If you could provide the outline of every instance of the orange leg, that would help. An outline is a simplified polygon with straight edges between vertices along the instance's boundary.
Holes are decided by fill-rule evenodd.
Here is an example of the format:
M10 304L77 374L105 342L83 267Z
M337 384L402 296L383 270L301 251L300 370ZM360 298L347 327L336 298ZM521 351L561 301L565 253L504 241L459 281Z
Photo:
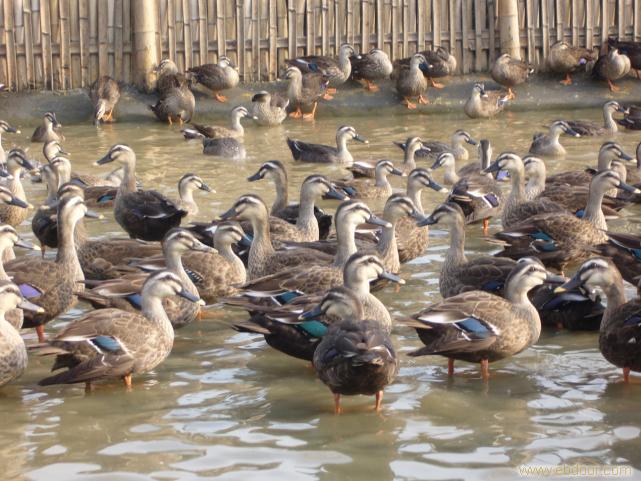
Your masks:
M301 118L303 114L299 106L295 111L289 113L289 116L293 118Z
M338 415L339 413L340 415L342 411L341 410L340 401L341 395L337 393L334 393L334 413Z
M559 82L562 84L568 86L573 84L570 73L566 73L565 79Z
M317 102L315 102L313 107L312 112L308 113L303 115L303 119L306 120L314 120L317 107Z
M332 100L334 98L333 96L329 94L329 91L325 91L327 92L323 95L323 99L326 100Z
M335 88L327 88L326 91L328 94L332 94L333 95L337 93L337 89Z
M483 234L487 236L489 231L489 218L485 218L484 220L483 218Z
M624 367L623 370L623 379L625 383L629 383L630 381L630 373L631 369L628 367Z
M424 105L429 104L429 100L424 96L423 95L419 95L418 99L418 103Z
M441 83L434 81L434 79L433 78L429 78L430 84L433 88L441 89L445 86Z
M130 374L126 374L128 375L123 376L123 380L126 390L129 391L132 389L132 375Z
M37 325L35 329L38 337L38 341L41 343L46 342L46 336L44 330L44 325Z
M454 359L452 358L448 358L448 376L452 377L453 375L454 377Z
M416 104L412 103L408 98L404 98L402 103L407 106L408 109L415 109L417 108Z
M375 92L379 91L379 87L374 84L375 83L368 81L370 80L365 80L366 84L366 89L371 92Z
M215 100L219 102L223 103L227 102L228 99L224 96L222 95L218 92L214 92L213 95Z
M384 393L383 390L381 390L377 392L375 396L375 410L376 412L380 412Z
M609 88L611 92L617 92L621 90L620 87L615 86L610 80L607 80Z
M490 376L489 367L489 362L487 359L483 359L480 363L481 367L481 371L482 377L484 381L488 381Z
M514 91L513 91L510 86L508 89L508 99L511 100L516 98L516 95Z

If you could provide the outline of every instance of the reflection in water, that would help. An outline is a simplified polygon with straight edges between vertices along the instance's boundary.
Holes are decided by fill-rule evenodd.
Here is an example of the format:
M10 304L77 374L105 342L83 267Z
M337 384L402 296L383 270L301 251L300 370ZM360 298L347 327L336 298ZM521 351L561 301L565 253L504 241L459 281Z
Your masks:
M545 332L537 346L496 365L489 385L482 384L477 367L459 362L455 379L446 378L446 364L442 358L410 358L405 354L419 345L414 332L398 324L393 333L402 363L398 379L386 392L382 414L372 413L370 398L344 398L345 415L334 417L331 394L305 364L268 349L260 336L236 333L227 326L245 313L227 310L220 321L201 321L178 332L173 354L156 371L134 380L134 391L126 394L119 383L101 386L89 396L80 386L36 387L36 381L47 374L51 360L32 358L26 376L0 392L0 462L6 479L20 479L25 472L31 480L56 481L245 479L259 474L260 479L316 480L343 479L515 479L517 464L598 463L630 464L640 470L639 385L622 386L619 372L599 356L594 333ZM295 200L301 179L316 171L336 178L346 174L337 166L293 164L284 140L286 136L332 144L338 124L351 124L371 142L352 146L355 159L401 159L401 151L390 142L415 134L427 139L447 140L456 128L467 129L474 138L491 138L495 155L507 149L525 153L536 130L561 115L556 112L508 114L499 119L481 123L456 116L398 116L382 125L379 119L363 117L320 120L314 123L288 122L276 129L246 129L247 161L227 162L203 156L199 141L183 141L177 126L116 123L96 130L92 125L64 126L75 170L102 174L107 169L91 166L115 142L129 143L138 155L138 175L144 185L177 197L176 182L184 172L196 172L216 190L216 194L195 193L200 206L199 221L215 217L239 195L251 191L271 202L274 188L267 182L244 182L264 160L282 159L290 169L290 199ZM390 289L379 294L394 314L412 313L438 297L437 278L447 241L446 232L433 230L428 252L402 269L407 283L397 294ZM566 139L567 159L547 162L549 172L594 165L601 138ZM496 250L483 240L477 226L468 227L468 255ZM123 235L112 219L86 222L91 235ZM639 207L626 209L627 218L613 222L616 229L638 231ZM639 138L635 133L622 132L615 137L632 154ZM43 185L26 184L29 199L34 205L44 199ZM81 304L51 325L52 331L79 315L88 307ZM563 112L563 117L601 119L601 111ZM424 193L424 207L430 211L444 196L431 191ZM332 210L337 203L328 201L321 206ZM28 223L19 230L30 238ZM375 201L371 207L380 210L384 201ZM393 178L394 185L401 188L403 179ZM39 144L30 149L39 156ZM32 343L34 334L24 333Z

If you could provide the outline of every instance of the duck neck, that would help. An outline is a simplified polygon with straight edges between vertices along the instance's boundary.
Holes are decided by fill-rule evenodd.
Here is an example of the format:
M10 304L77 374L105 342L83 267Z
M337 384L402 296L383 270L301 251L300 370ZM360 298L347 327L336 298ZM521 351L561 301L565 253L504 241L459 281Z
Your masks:
M530 307L534 309L529 299L527 294L527 290L519 283L512 282L508 282L504 292L504 297L513 304L522 307Z
M412 200L416 208L419 213L424 214L424 210L422 204L422 198L421 194L423 189L422 185L414 182L410 182L407 187L406 195Z
M173 328L165 310L163 304L162 299L156 296L143 293L141 302L142 312L145 317L159 326L164 332L168 336L173 340L174 334Z
M376 169L375 172L375 186L378 187L391 187L391 186L388 180L388 174L386 170L384 169Z
M602 331L608 327L612 318L612 315L615 310L626 302L623 280L618 270L613 272L614 276L613 282L601 287L607 298L607 306L603 316L603 320L601 326Z
M460 160L466 160L469 155L467 151L463 146L463 142L462 137L456 136L452 138L451 147L451 151L455 157ZM483 166L480 167L483 168Z
M527 183L525 187L525 200L533 200L541 194L545 189L545 175L541 175L538 173L530 176Z
M348 50L341 50L339 53L338 60L337 62L340 69L342 71L346 78L350 76L351 72L351 63L349 58L350 54Z
M315 202L316 199L314 194L302 188L299 208L299 212L296 224L297 230L308 232L311 238L318 241L319 235L319 228L317 220L314 214Z
M86 245L88 238L86 227L84 222L84 218L78 221L75 226L74 233L74 238L75 246L77 250L81 250Z
M265 257L274 254L274 249L271 240L267 215L259 217L255 217L251 219L252 228L254 237L251 243L249 254L249 264L262 263L265 259Z
M273 182L274 182L276 193L276 197L273 204L271 208L271 215L287 207L288 203L288 189L287 178L284 173L279 172L274 178Z
M242 125L240 120L242 116L234 114L232 117L232 129L235 131L240 133L241 135L244 134L244 129Z
M164 256L165 254L165 261L167 269L171 271L176 274L184 281L185 278L188 278L187 274L183 266L182 261L183 252L176 249L165 249Z
M509 205L514 206L524 201L525 201L525 188L523 180L524 172L522 168L518 168L510 171L511 181L511 190L507 202Z
M358 297L362 297L369 296L370 292L370 281L367 277L362 275L358 272L351 272L344 276L344 286L352 290Z
M446 254L444 270L451 268L458 268L468 262L464 252L465 240L465 232L463 219L458 219L450 224L450 245Z
M21 174L22 168L18 165L9 168L9 173L12 177L8 184L9 189L15 197L21 200L26 201L26 197L24 189L21 180Z
M559 144L559 140L561 133L562 135L562 130L559 128L553 128L549 133L549 137L551 141L552 144Z
M416 168L415 154L418 148L408 146L404 153L403 166L406 171L410 171Z
M4 268L4 264L3 260L5 259L5 253L7 253L12 250L11 246L4 245L0 251L0 280L10 280L10 279Z
M218 240L214 236L214 247L218 252L220 256L231 262L235 262L238 261L242 262L238 256L234 253L231 242L225 242Z
M397 215L384 212L383 218L392 225L382 227L381 237L380 238L377 246L377 250L384 262L386 266L392 270L398 270L400 267L400 261L398 255L398 250L395 231L399 218Z
M291 99L300 99L302 96L302 77L294 76L290 80L288 87L288 97Z
M349 222L341 222L336 225L337 247L333 265L336 267L341 267L346 263L350 256L357 252L357 247L355 241L355 237L356 225Z
M613 118L613 111L608 107L607 107L603 109L604 125L605 129L606 129L612 133L617 133L618 129L617 125Z
M341 133L338 133L336 137L336 141L338 153L341 154L348 152L347 145L347 136Z
M454 184L458 182L460 178L456 171L455 162L448 162L443 166L444 170L444 182L450 184Z
M598 229L607 230L607 225L605 217L602 211L602 202L605 194L601 189L595 188L594 181L592 186L590 186L587 203L583 219L590 222Z
M75 271L75 279L80 280L84 279L78 257L77 253L74 233L78 221L71 222L63 216L59 216L58 222L58 249L56 257L56 263L64 265Z
M196 205L193 195L193 188L190 186L181 184L179 187L179 196L182 203L193 205Z
M126 194L131 193L136 191L136 177L135 166L136 168L135 160L131 160L128 162L124 163L123 175L123 179L119 187L118 192L120 194Z

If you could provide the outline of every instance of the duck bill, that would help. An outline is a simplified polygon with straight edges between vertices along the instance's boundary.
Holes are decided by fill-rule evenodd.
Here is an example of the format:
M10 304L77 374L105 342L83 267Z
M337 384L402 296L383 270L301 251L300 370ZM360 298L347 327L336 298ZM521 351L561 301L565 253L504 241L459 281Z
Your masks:
M21 309L38 313L44 313L45 311L42 307L35 304L25 299L24 299L19 303L18 307Z
M35 166L29 160L25 158L20 158L20 160L18 162L21 167L28 171L32 171L35 170Z
M357 134L354 138L354 140L365 144L369 144L369 141L365 138Z
M367 221L368 224L375 225L383 227L388 228L392 227L391 223L388 222L380 218L373 214L371 214Z
M215 248L208 246L201 242L196 242L198 243L194 243L191 247L191 250L195 251L204 252L215 254L219 252Z
M575 276L560 286L559 286L554 289L554 293L562 293L570 291L575 289L581 286L582 284L581 280L577 277Z
M31 205L26 202L16 197L12 197L12 199L7 203L10 205L19 207L25 209L29 207Z
M227 211L220 215L220 219L225 220L230 220L237 217L238 213L235 208L234 206Z
M406 150L406 143L404 142L397 141L393 141L393 144L402 149L402 150Z
M420 222L424 220L425 218L425 216L418 211L416 210L414 210L408 214L410 218L414 219L415 221Z
M438 169L442 165L439 159L437 159L432 165L430 168L431 171Z
M636 161L636 158L631 156L628 154L624 152L621 152L621 155L618 157L622 160L627 161Z
M0 168L0 177L5 178L12 181L13 177L10 173L9 175L8 171L4 168Z
M330 199L340 200L341 201L347 200L350 198L346 194L339 192L333 185L324 196L325 198Z
M546 282L555 284L559 284L562 285L569 281L566 277L547 271L546 274Z
M19 238L17 242L14 245L18 247L30 250L41 251L40 247L22 238Z
M421 220L417 222L417 226L419 227L435 225L438 221L434 216L430 215L421 219Z
M428 186L432 189L437 192L445 193L448 192L448 189L442 186L436 182L432 180L431 179Z
M259 171L254 174L248 177L247 180L247 181L252 182L258 181L263 179L263 177L260 172L261 171Z
M478 143L475 139L471 138L467 138L469 139L466 139L466 142L471 145L477 145Z
M249 236L246 234L244 234L241 239L240 241L240 245L244 247L250 247L252 243L253 239Z
M405 176L405 173L400 170L396 168L393 168L390 172L392 175L401 176L401 177Z
M565 133L569 135L578 138L582 136L578 133L578 132L571 128L567 128L566 130L565 128Z
M301 321L307 321L315 319L321 316L322 316L322 311L320 305L317 305L312 309L304 312L298 316L298 320Z
M489 174L496 173L501 171L501 169L498 162L494 162L491 164L486 168L482 170L483 175L484 174Z
M199 189L210 193L215 193L217 192L208 185L209 184L202 183Z
M103 215L93 211L89 210L88 209L85 213L85 217L93 219L104 219L104 217Z
M181 291L177 293L178 296L183 298L191 302L196 303L203 303L199 296L195 295L184 289L181 290Z
M621 183L616 187L620 190L634 194L640 194L641 190L629 184L623 182L619 182Z
M103 165L112 162L113 160L110 156L110 154L109 153L95 162L95 165Z
M388 280L392 282L399 283L397 284L404 285L405 281L399 276L395 274L385 271L380 274L379 278Z
M19 134L20 132L19 130L13 127L8 127L6 130L6 132L10 133Z

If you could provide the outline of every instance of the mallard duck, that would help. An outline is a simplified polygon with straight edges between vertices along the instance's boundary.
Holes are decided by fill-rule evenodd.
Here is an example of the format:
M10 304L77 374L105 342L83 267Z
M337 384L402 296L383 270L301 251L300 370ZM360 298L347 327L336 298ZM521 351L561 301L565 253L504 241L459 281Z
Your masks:
M26 369L28 361L27 351L23 340L18 330L6 319L5 315L11 312L22 309L37 312L43 312L42 308L29 302L24 299L18 287L9 280L0 280L0 387L20 377Z
M148 105L159 121L166 122L171 126L175 121L182 125L191 121L195 110L195 98L193 94L186 85L179 87L172 87L162 94L159 100L153 105Z
M633 285L637 283L641 277L641 237L636 234L619 233L608 231L605 233L609 241L592 248L595 253L609 258L616 266L623 278Z
M347 180L335 181L335 185L347 193L351 198L364 199L376 199L389 197L393 191L392 187L387 177L390 175L404 176L403 172L395 168L392 162L388 160L380 160L376 163L375 172L375 182L365 178Z
M0 222L11 225L15 227L22 223L27 218L32 207L27 201L26 196L21 180L21 175L22 169L32 170L33 166L29 160L25 152L21 149L12 149L7 156L7 170L11 178L4 183L15 199L10 203L0 203Z
M114 216L119 225L133 238L150 241L160 241L170 229L179 225L183 217L187 215L186 211L180 209L171 201L159 192L150 190L136 190L136 157L134 151L128 146L121 144L115 144L104 157L96 161L96 165L103 165L115 161L123 165L125 170L125 176L122 183L119 187L114 204Z
M211 139L203 137L202 141L203 145L203 154L234 160L241 160L245 158L246 154L246 150L242 142L234 138L217 138Z
M624 119L616 119L616 122L621 125L627 129L634 130L641 130L641 107L634 105L628 108L624 114Z
M353 163L353 158L347 147L347 141L352 139L367 144L370 142L359 135L353 127L346 125L338 127L336 134L336 141L337 147L304 142L296 139L287 138L287 143L294 159L298 161L320 163Z
M188 86L187 78L181 73L179 73L177 66L171 59L164 59L152 70L156 74L157 80L156 87L161 97L166 95L171 90L175 88L181 89Z
M77 255L74 239L74 231L77 223L88 212L81 197L71 197L63 200L58 204L59 242L59 246L55 261L32 256L25 256L17 258L5 264L5 271L19 287L24 297L28 300L42 307L45 311L41 313L25 313L23 328L35 327L40 341L44 340L44 324L64 312L76 302L74 291L83 289L77 283L85 279Z
M231 112L231 128L228 128L220 126L214 126L192 123L193 128L189 128L183 129L183 135L188 139L204 137L220 139L225 138L242 138L244 135L244 129L241 123L242 118L250 116L248 110L242 106L235 106Z
M638 347L638 343L641 335L641 299L637 294L637 298L626 303L625 292L621 275L613 263L605 258L595 258L587 261L581 266L571 280L556 289L561 292L577 286L584 286L589 289L600 287L607 296L607 306L601 325L599 339L599 349L607 361L622 369L624 382L629 382L630 371L641 372L641 353Z
M124 272L128 272L119 278L91 284L92 288L78 294L79 298L89 302L96 308L116 307L125 310L140 310L140 291L148 275L145 266L145 259L122 267ZM163 260L167 270L178 276L184 289L194 296L198 295L198 291L182 262L183 256L189 252L209 253L218 254L214 249L201 243L192 233L185 229L175 228L168 232L162 242ZM179 329L189 324L196 319L200 311L200 306L176 297L163 298L163 307L174 329ZM141 272L129 272L131 268L143 267Z
M290 223L296 224L298 220L300 208L300 203L289 203L288 188L288 177L286 168L279 160L272 160L262 164L256 173L246 179L250 182L254 182L266 178L270 179L275 185L276 195L270 210L270 215L285 220ZM321 209L314 205L314 214L317 220L319 228L319 239L326 239L331 228L332 220L332 216L327 214Z
M255 122L262 126L273 126L280 125L287 118L287 109L289 105L289 99L283 97L277 94L271 94L266 91L260 91L252 97L251 115Z
M604 232L607 228L606 220L601 208L602 201L606 191L615 188L634 192L641 191L622 182L618 173L611 170L606 170L595 175L591 182L588 200L583 217L580 219L570 212L556 212L534 215L508 229L496 234L496 237L508 243L509 247L500 254L516 259L528 255L540 258L546 265L555 267L562 272L569 262L580 262L586 258L592 247L608 241Z
M592 72L594 78L607 81L610 91L615 92L619 91L621 89L614 85L613 81L617 80L627 75L630 70L631 66L629 57L623 54L621 54L617 48L611 48L608 53L600 56L594 66Z
M187 71L193 75L196 81L212 91L213 98L220 102L226 102L227 98L219 93L222 91L233 88L237 86L239 82L239 75L237 70L230 59L225 56L220 56L217 64L206 64L190 68Z
M238 198L231 208L220 216L222 220L238 220L251 222L254 235L249 252L248 265L248 279L250 280L282 270L286 268L306 263L311 266L315 264L331 262L331 256L325 256L313 249L303 249L275 250L272 244L269 228L269 216L267 208L261 198L255 195L247 194Z
M495 60L490 70L490 74L494 81L504 87L508 87L508 101L517 97L511 88L524 83L533 72L534 74L534 68L528 63L519 59L512 58L509 54L505 53Z
M461 129L457 129L453 134L451 138L451 144L438 141L422 141L423 147L415 152L416 157L421 158L431 158L435 159L440 153L447 152L452 153L456 161L465 160L469 159L469 153L463 144L477 145L477 141L473 139L469 133ZM395 142L393 143L405 151L407 146L407 142Z
M106 122L114 122L113 113L114 109L120 98L120 89L117 82L107 74L98 78L92 85L90 89L90 97L94 107L94 121L97 126L101 121Z
M410 137L401 145L404 152L403 161L398 168L404 174L408 174L417 167L415 158L418 151L422 151L429 152L429 148L427 148L419 137ZM370 178L375 178L376 174L376 165L367 161L356 161L351 165L346 167L349 170L355 178L365 177ZM395 144L400 146L400 143L394 142Z
M559 82L567 86L572 84L571 74L580 68L586 66L588 62L596 60L596 55L594 51L586 48L572 46L564 41L558 41L551 46L547 60L547 64L551 71L565 75L565 79Z
M518 262L507 279L503 297L487 292L475 290L456 295L432 305L413 315L407 324L416 329L424 347L410 353L411 356L432 355L441 355L448 358L448 374L453 376L455 360L480 363L483 380L489 379L489 363L516 355L536 342L540 336L541 326L539 315L526 294L532 289L544 283L549 275L543 266L536 262Z
M284 78L289 80L287 92L290 106L295 109L288 115L294 118L301 118L311 120L315 118L315 114L318 102L322 98L327 98L327 88L329 81L325 76L319 73L312 73L304 75L297 67L289 67L286 72ZM304 109L307 113L302 113Z
M19 135L20 131L10 125L10 124L3 120L0 120L0 165L5 165L6 161L6 155L4 150L2 146L1 138L3 133L14 133Z
M394 380L398 371L398 362L395 350L389 335L376 320L363 320L363 309L356 295L347 288L331 290L321 301L318 311L311 311L312 315L320 314L340 319L331 325L314 352L313 365L320 380L329 387L334 397L334 410L336 414L341 414L341 395L375 395L375 411L380 411L383 397L383 389ZM310 315L306 313L303 318Z
M365 87L368 91L378 91L379 89L374 83L374 81L388 79L393 71L393 66L387 54L382 50L375 48L368 53L356 55L350 57L352 71L351 76L354 80L364 83Z
M301 295L292 292L286 304L267 305L257 302L246 292L244 296L225 299L224 304L249 310L252 314L248 320L235 322L233 327L240 331L251 332L263 334L268 345L290 356L309 361L313 359L315 349L323 336L327 333L327 326L335 320L330 316L314 316L314 320L300 320L299 316L317 305L320 299L320 295ZM396 276L385 271L382 261L376 255L364 253L354 253L347 261L343 269L343 285L354 293L361 303L364 318L377 321L382 330L389 334L392 328L392 319L385 305L370 293L370 282L380 278L403 284L403 280Z
M533 139L528 152L535 155L554 157L565 157L566 151L559 141L560 134L566 134L575 137L580 137L581 135L570 127L568 123L564 121L556 121L549 125L549 131L547 134L541 133L536 133L533 137Z
M47 142L51 140L63 141L65 138L61 131L62 124L59 123L54 112L46 112L43 117L43 124L36 128L31 138L31 142Z
M426 60L425 64L421 65L421 70L428 81L431 87L440 89L445 87L441 84L433 80L436 78L440 78L449 76L453 74L457 67L457 59L441 46L434 50L426 50L418 52L424 56ZM394 70L392 74L392 79L397 78L399 72L403 69L409 68L411 57L406 58L393 61Z
M404 103L408 109L416 109L416 104L412 103L410 99L417 98L419 104L425 104L430 103L424 95L427 90L428 84L426 79L421 70L421 65L428 65L425 58L422 54L418 53L411 57L409 68L400 70L396 79L396 90L402 98Z
M337 57L320 56L314 55L299 57L285 61L290 66L298 68L303 74L320 72L327 77L330 86L335 88L328 89L328 93L336 93L336 87L345 83L350 76L352 68L350 60L350 56L355 54L354 48L350 45L345 43L340 46Z
M210 193L214 193L216 192L197 175L189 172L181 177L178 183L179 200L176 204L177 207L182 210L187 212L189 216L194 216L198 213L199 209L197 204L193 198L194 191L198 189Z
M641 70L641 42L620 40L611 36L608 40L608 45L610 49L616 48L620 53L626 55L630 61L630 67L636 71L637 78L641 79L641 75L639 71Z
M622 108L618 102L614 101L608 101L603 106L603 111L604 125L599 125L591 121L579 120L567 120L565 121L572 130L583 136L610 135L615 133L618 131L617 124L613 118L613 112L626 112L626 109Z
M489 118L494 116L501 112L509 100L509 96L500 91L486 91L484 85L478 83L473 86L471 95L466 102L464 106L464 110L467 116L471 118Z
M38 383L42 386L57 384L86 383L88 390L93 382L110 378L122 378L127 389L132 387L132 374L141 374L152 369L164 361L172 350L174 338L174 332L163 306L161 299L171 296L178 296L194 303L203 304L200 299L184 289L178 276L168 271L162 271L149 276L142 289L142 313L133 313L116 309L99 309L71 322L49 342L35 347L39 355L57 355L52 370L67 368L67 370L44 379Z

